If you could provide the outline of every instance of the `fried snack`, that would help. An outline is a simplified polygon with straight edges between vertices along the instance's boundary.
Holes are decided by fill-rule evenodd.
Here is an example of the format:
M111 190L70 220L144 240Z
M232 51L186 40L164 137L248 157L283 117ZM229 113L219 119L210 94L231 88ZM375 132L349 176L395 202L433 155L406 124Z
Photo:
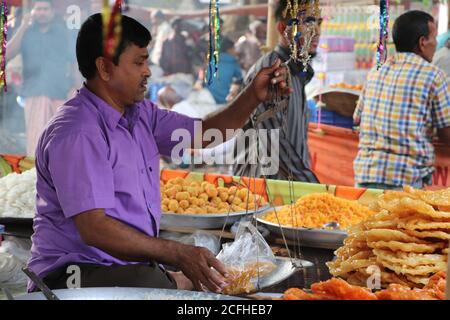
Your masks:
M414 217L403 219L398 221L398 227L408 230L427 230L446 229L450 229L450 222L435 221L424 219L419 217L413 216Z
M413 243L426 243L426 242L415 237L409 236L405 233L399 230L385 229L373 229L366 232L367 240L368 242L375 241L385 240L386 241L397 241Z
M423 265L427 265L439 263L446 263L446 256L439 254L421 254L401 252L396 252L388 250L374 249L373 252L378 258L394 263L414 267Z
M294 205L287 205L275 211L272 211L265 215L264 220L277 224L279 223L284 226L293 227L322 228L326 224L334 221L339 223L341 229L345 229L360 222L375 213L357 202L339 198L327 193L309 194L299 199Z
M350 285L346 281L336 278L329 279L330 280L313 284L311 287L312 294L307 293L302 290L293 288L285 291L283 298L285 300L377 300L377 296L369 291L371 290L362 287Z
M223 293L229 295L236 295L246 293L250 293L256 289L254 284L252 280L258 277L262 277L269 274L275 270L276 266L274 263L266 261L260 261L248 265L243 268L228 268L227 273L228 271L229 277L225 280L227 280L227 286L223 289Z
M450 240L450 230L422 231L409 230L405 230L405 234L406 232L407 234L421 239L426 238L430 239L434 238L435 239L446 240Z
M376 293L378 300L445 300L446 272L439 272L432 276L429 280L427 284L421 289L412 289L396 284L391 284L388 289Z
M446 272L439 272L429 279L429 283L422 288L424 289L414 288L412 289L408 286L396 283L390 284L387 289L372 293L369 289L351 284L341 279L333 278L327 281L316 283L310 286L312 293L308 293L303 290L296 288L291 288L285 291L283 296L283 300L445 300Z
M377 241L375 242L368 242L368 246L373 249L389 249L395 251L411 252L418 253L432 253L439 249L443 249L446 245L442 243L432 244L424 244L410 243L406 243L395 241Z
M367 280L372 274L368 273L366 266L371 265L378 267L381 273L381 284L385 289L391 284L398 284L412 288L424 288L433 275L446 270L448 257L448 241L450 237L450 223L449 212L440 211L440 207L446 206L448 199L445 199L450 189L437 191L436 195L431 191L420 191L405 187L406 192L387 192L378 199L376 207L379 211L364 221L348 229L348 236L344 241L344 245L335 252L336 260L326 263L331 274L345 279L350 283L365 286ZM417 292L410 292L402 289L401 294L414 296ZM390 290L397 293L397 288Z
M178 177L168 181L167 184L160 180L161 194L161 207L163 212L170 212L182 214L214 214L221 213L250 211L255 210L265 205L266 201L262 196L253 194L248 188L238 188L234 186L229 188L223 187L217 187L213 184L206 181L200 182L192 181Z
M401 197L403 198L394 199L390 201L380 200L379 203L380 207L392 213L398 214L400 216L408 216L412 212L420 214L426 217L449 219L450 217L450 212L437 211L430 205L421 200L414 199L407 197Z
M405 186L404 191L415 198L422 200L424 202L433 206L441 206L450 207L450 188L440 190L436 191L428 191L418 190L413 188L409 186Z

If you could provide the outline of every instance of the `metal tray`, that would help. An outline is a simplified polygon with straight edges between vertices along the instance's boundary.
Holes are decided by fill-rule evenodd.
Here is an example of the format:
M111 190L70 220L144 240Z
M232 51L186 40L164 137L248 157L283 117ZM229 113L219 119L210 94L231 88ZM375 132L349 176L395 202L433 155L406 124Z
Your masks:
M257 222L267 228L271 232L281 237L283 233L286 239L294 241L299 241L299 244L308 247L328 249L332 249L334 250L342 246L344 240L347 236L347 232L340 230L331 230L308 228L281 227L277 224L269 222L260 218L256 218Z
M292 259L284 257L276 257L276 263L277 267L274 271L269 274L265 276L260 278L257 284L258 291L262 289L270 287L280 283L285 280L289 278L296 272L304 268L312 267L315 265L311 262L306 260L296 259Z
M162 229L173 228L184 228L207 229L217 229L222 228L225 224L228 226L245 217L251 217L256 214L256 216L266 211L270 206L266 205L255 211L234 212L229 214L224 213L218 214L185 214L163 213L162 215L160 224Z
M62 300L243 300L242 298L210 293L179 290L143 288L82 288L78 289L68 289L52 290L58 298ZM15 297L16 300L46 300L45 296L40 292L33 293Z

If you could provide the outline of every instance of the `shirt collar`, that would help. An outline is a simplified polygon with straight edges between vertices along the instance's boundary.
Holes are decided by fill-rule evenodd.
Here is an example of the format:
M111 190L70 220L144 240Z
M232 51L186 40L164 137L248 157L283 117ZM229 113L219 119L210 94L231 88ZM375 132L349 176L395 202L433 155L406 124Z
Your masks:
M396 53L391 60L395 63L400 63L407 62L420 65L423 65L428 63L425 59L415 53L411 52L398 52L400 53Z
M111 130L116 128L122 116L119 112L110 105L87 88L85 84L78 92L78 93L92 103L99 111L103 117L106 121ZM133 104L132 106L128 106L125 110L124 116L132 128L137 121L138 121L140 113L140 106L137 104Z

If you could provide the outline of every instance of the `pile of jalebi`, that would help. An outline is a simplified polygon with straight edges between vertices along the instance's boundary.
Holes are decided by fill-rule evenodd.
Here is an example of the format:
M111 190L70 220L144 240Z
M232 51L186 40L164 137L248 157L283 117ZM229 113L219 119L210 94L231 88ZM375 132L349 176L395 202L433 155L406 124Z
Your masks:
M283 300L443 300L445 297L446 272L439 272L432 277L424 288L420 289L416 288L412 289L407 286L396 284L391 284L387 289L372 293L369 289L358 286L352 285L341 279L333 278L327 281L316 283L311 286L312 293L308 293L303 290L295 288L288 289L283 296Z

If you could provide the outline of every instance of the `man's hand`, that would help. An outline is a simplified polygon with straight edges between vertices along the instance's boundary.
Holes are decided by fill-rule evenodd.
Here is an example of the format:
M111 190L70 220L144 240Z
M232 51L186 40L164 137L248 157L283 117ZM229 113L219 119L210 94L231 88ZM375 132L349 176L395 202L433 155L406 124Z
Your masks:
M191 280L195 289L200 291L204 291L205 287L214 292L221 292L226 283L225 278L228 276L225 268L221 262L217 260L213 253L207 249L193 246L180 244L176 249L174 253L176 260L176 266L182 271L184 275Z
M236 130L242 128L247 121L254 110L260 103L274 99L273 91L278 91L278 96L285 96L292 93L292 89L288 87L286 80L288 76L288 71L285 66L281 66L281 62L278 58L273 65L267 68L262 69L255 77L251 83L233 100L227 108L211 115L203 121L203 133L210 129L219 129L225 138L227 136L226 131L228 129ZM213 147L207 141L204 141L203 146ZM278 90L271 90L275 87Z
M78 214L73 218L78 231L85 244L103 251L119 259L135 262L142 262L155 261L176 267L184 273L171 273L179 288L188 289L194 287L198 290L204 290L205 287L214 292L220 292L225 284L226 271L224 266L215 257L213 253L204 248L187 245L172 241L149 237L141 232L125 224L106 215L103 209L95 209Z
M32 14L28 13L25 13L23 17L21 22L21 26L26 27L24 28L28 28L31 24L32 26L33 21L33 17Z
M288 87L287 81L288 71L286 66L282 66L280 59L277 58L275 62L272 66L262 69L255 77L250 85L250 89L254 93L256 97L259 102L263 102L268 101L274 99L274 93L272 89L277 85L280 96L284 96L292 94L292 89Z

